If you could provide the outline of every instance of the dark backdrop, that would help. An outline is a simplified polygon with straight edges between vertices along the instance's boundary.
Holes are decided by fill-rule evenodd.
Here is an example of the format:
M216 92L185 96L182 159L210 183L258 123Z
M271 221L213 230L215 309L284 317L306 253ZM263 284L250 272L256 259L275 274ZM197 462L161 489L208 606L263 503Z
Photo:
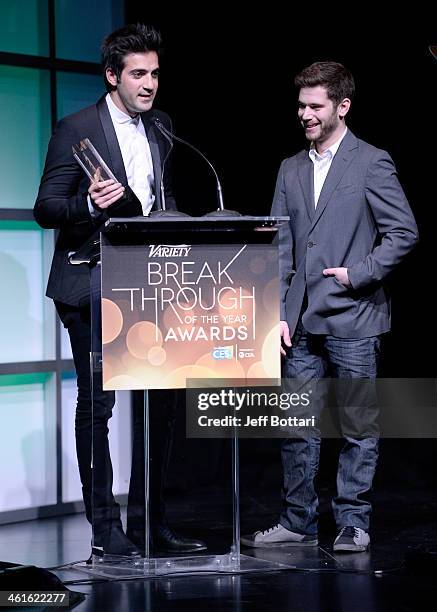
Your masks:
M340 24L341 9L335 5L295 5L294 15L283 15L285 3L268 3L267 9L235 15L242 5L204 4L196 9L184 3L177 8L163 1L158 8L141 8L137 3L127 0L127 21L150 23L161 29L165 47L157 105L173 117L175 133L199 147L215 165L222 182L226 207L261 216L269 213L278 168L282 159L299 151L306 144L296 117L297 106L292 77L303 67L317 60L330 59L344 63L355 76L357 92L347 123L357 136L390 152L418 222L421 243L390 279L393 301L392 333L386 338L382 374L395 377L436 377L436 293L434 289L437 163L435 148L437 101L437 63L428 50L428 45L437 43L437 31L424 15L417 19L412 11L407 15L377 12L368 5L357 5L354 19ZM383 488L391 484L435 485L437 445L435 441L383 441L377 484ZM174 156L176 191L180 208L196 216L216 207L215 183L206 165L187 149L177 145ZM184 426L182 422L176 437L172 482L182 486L219 478L223 446L220 441L184 442ZM279 470L277 444L271 441L242 441L242 467L247 479L277 485ZM322 453L321 483L331 483L338 444L327 440ZM206 465L201 459L207 455L210 460Z

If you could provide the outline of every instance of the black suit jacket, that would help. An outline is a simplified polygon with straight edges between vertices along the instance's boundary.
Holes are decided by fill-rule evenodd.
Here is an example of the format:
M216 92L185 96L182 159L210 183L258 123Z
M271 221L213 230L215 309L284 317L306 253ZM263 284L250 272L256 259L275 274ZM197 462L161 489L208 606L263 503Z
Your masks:
M109 216L135 216L143 214L139 200L128 186L120 148L104 95L97 103L63 119L57 124L49 144L44 171L34 209L35 220L44 228L59 229L46 295L58 301L75 306L80 306L89 302L89 270L87 265L73 266L68 263L68 254L79 249ZM126 188L125 196L106 211L94 216L90 214L87 200L89 179L73 156L72 146L85 138L89 138L116 177ZM154 182L155 208L161 208L160 183L163 162L169 152L170 145L155 126L153 121L156 117L171 131L170 118L163 112L153 109L140 115L149 141L154 169ZM167 163L164 178L164 191L167 209L177 209L171 190L170 172Z

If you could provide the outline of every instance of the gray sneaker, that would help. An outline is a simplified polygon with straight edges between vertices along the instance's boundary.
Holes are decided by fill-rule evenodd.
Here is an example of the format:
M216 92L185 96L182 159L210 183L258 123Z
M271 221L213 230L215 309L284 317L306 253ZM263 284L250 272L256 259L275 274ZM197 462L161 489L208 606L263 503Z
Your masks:
M317 546L318 540L316 535L306 535L296 533L287 529L278 523L278 524L264 531L256 531L254 534L241 537L240 541L242 545L253 547L269 547L292 546Z
M334 542L333 548L334 552L362 552L367 550L370 544L370 537L363 529L351 526L347 526L342 528L341 528Z

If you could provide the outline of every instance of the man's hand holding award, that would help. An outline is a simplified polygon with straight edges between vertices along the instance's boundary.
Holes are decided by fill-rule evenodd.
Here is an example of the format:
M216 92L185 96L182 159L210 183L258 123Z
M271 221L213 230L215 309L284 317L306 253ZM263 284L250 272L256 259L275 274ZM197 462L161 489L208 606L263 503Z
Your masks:
M124 195L125 187L119 183L114 175L88 138L84 138L79 144L73 146L73 154L75 158L89 177L91 182L88 191L92 203L97 209L104 210L119 200Z

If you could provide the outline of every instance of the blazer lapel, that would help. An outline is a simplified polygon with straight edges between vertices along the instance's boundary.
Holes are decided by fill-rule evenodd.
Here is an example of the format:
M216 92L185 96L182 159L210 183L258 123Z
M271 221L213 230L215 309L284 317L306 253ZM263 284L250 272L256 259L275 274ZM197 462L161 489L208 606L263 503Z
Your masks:
M348 130L333 160L319 197L318 203L312 221L312 226L315 225L326 207L334 191L344 174L347 168L355 156L358 148L358 143L356 137Z
M103 131L108 147L110 158L108 162L114 173L118 181L127 187L127 178L121 152L115 131L105 99L104 95L97 103L97 108ZM162 165L161 160L165 153L163 139L158 136L157 131L153 123L154 114L142 113L141 116L148 140L151 152L154 174L155 201L153 208L161 209L161 183Z
M112 168L115 176L119 182L125 186L127 186L127 179L121 152L114 127L110 115L108 107L105 100L105 95L97 103L97 108L102 127L108 147L110 158L108 165Z
M141 118L144 125L150 148L153 166L154 175L155 199L153 209L157 208L159 211L161 208L161 182L162 166L161 161L162 153L159 146L157 131L153 123L153 116L150 116L146 113L142 113Z
M304 196L306 206L309 218L311 221L313 218L315 209L314 198L313 164L306 151L304 151L303 156L299 159L298 166L298 176Z

